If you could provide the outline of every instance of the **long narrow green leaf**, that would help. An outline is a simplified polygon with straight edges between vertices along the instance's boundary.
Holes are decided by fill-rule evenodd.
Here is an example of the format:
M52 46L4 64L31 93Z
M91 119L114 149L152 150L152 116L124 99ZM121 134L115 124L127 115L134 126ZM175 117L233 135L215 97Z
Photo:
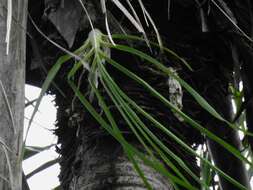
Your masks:
M78 89L74 84L72 81L68 80L69 84L81 102L89 112L96 120L98 123L99 121L100 126L107 130L107 132L113 136L124 148L125 146L124 150L127 150L132 146L128 145L127 148L126 149L126 144L128 144L124 138L123 138L122 134L118 133L115 134L115 131L112 130L111 126L109 126L105 120L99 115L86 98L82 95ZM135 165L133 165L135 169L140 176L143 180L144 184L148 187L147 188L151 190L152 189L146 178L144 174L140 169L138 165L139 164L133 163ZM129 153L129 151L124 151L126 152L129 159L133 161L135 161L135 160L132 155L132 154Z
M142 179L145 185L148 189L148 190L152 190L152 188L150 184L148 182L146 178L144 173L139 166L138 162L136 161L134 157L135 153L133 153L128 149L130 148L125 148L125 152L126 152L129 159L132 163L134 168L135 168L136 171Z
M87 110L95 118L102 128L103 128L117 140L122 146L130 161L148 189L152 189L143 172L139 167L138 162L135 158L137 156L145 163L164 175L171 179L172 183L175 184L175 189L178 189L176 183L188 189L196 189L191 186L187 180L185 180L181 173L174 168L180 178L169 173L159 161L153 156L152 151L148 146L147 141L156 152L158 152L160 156L165 162L173 167L165 153L174 158L179 164L181 161L181 167L187 171L190 172L185 166L182 160L178 159L145 125L140 119L135 111L135 110L140 113L169 136L176 136L169 131L128 97L120 89L115 83L110 80L111 78L106 71L103 64L101 64L99 60L95 60L96 56L102 56L96 53L94 60L98 63L100 63L99 77L100 77L104 87L112 100L128 125L130 124L131 129L136 135L140 142L145 146L146 151L150 153L151 159L147 159L147 155L140 152L125 140L114 119L113 116L108 107L103 100L99 92L96 88L94 81L89 81L96 96L99 101L100 105L106 116L110 124L99 114L97 112L79 90L77 86L70 80L75 74L80 67L80 63L74 66L68 76L68 82L78 98ZM105 43L103 44L107 47L114 48L137 56L155 65L158 69L179 81L182 86L193 96L200 105L212 115L218 119L229 124L230 127L236 127L227 121L210 105L195 90L179 77L175 75L172 71L150 56L140 51L130 47L121 45L112 46L111 44ZM238 158L250 164L252 164L245 158L233 147L206 129L173 105L144 81L134 74L122 67L122 72L126 74L132 74L130 78L135 80L149 91L162 102L171 109L178 113L188 123L220 144L227 149ZM207 160L199 155L181 140L175 137L176 141L192 154L199 157L204 162L232 183L236 185L241 189L246 189L242 185L214 166ZM102 55L112 66L115 63L106 56ZM97 69L97 65L92 64L93 70ZM57 69L53 73L57 73L60 68ZM51 82L49 81L48 87ZM114 66L119 69L118 66ZM53 81L54 76L52 78Z
M36 113L43 97L48 89L51 83L60 69L62 65L62 64L69 60L72 57L68 55L63 55L65 56L60 57L50 70L45 81L42 86L40 94L36 102L36 104L34 110L32 114L28 125L28 129L27 132L28 132L33 120ZM27 135L27 134L26 134L25 139L26 141Z
M176 142L186 149L189 153L194 155L199 158L201 158L199 159L208 165L208 166L217 172L222 176L232 183L234 184L241 189L245 189L245 187L243 186L235 180L225 173L218 168L214 166L207 160L199 155L190 147L177 137L164 126L157 121L151 116L147 113L141 108L132 101L129 99L130 104L134 106L137 110L149 120L158 128L160 129L166 134L173 139L175 139Z
M155 164L155 162L151 161L148 159L146 157L143 153L137 151L135 152L138 157L142 160L143 160L145 164L153 168L157 171L159 171L162 175L167 176L170 181L171 182L176 183L182 186L182 187L186 187L187 189L187 186L185 186L185 183L175 176L169 173L166 169L164 170L163 171L163 167L161 163L159 164Z
M148 131L150 136L152 136L154 140L155 135L150 131L148 129L145 125L135 113L126 103L122 103L124 104L118 108L121 109L121 107L127 109L127 111L126 111L129 115L125 117L133 118L131 120L143 135L148 142L154 147L158 150L159 150L152 142L150 138L146 136L145 132L142 130ZM191 171L183 162L180 158L176 156L173 152L166 148L167 153L171 156L190 174L196 181L200 182L197 176L191 172ZM108 82L108 84L113 86L111 89L111 91L116 91L120 94L122 94L123 93L115 83L112 78L111 79L108 73L106 75ZM166 146L160 141L158 141L158 138L155 138L156 142L161 145L162 144L163 146L161 147L165 148ZM105 71L105 69L103 67L104 73ZM189 186L188 186L188 188L193 188ZM122 102L123 102L122 98L121 101ZM180 173L179 171L176 172ZM188 185L190 185L189 182ZM104 66L100 66L102 67ZM140 128L141 127L143 128Z
M147 145L145 144L143 146L145 146L146 147L145 149L146 149L146 151L148 151L149 152L149 155L151 151L150 150L149 148L147 148ZM140 137L138 139L140 139L139 141L141 141L143 145L143 140L140 139ZM151 140L147 138L146 139L149 141ZM134 130L135 131L135 135L137 132ZM125 119L125 120L128 120L128 119ZM189 188L189 189L192 189L192 188ZM126 116L124 115L125 118ZM133 126L131 128L133 128ZM154 158L154 156L152 156ZM189 185L188 186L189 187ZM129 122L129 121L128 122ZM133 130L133 129L132 129ZM139 135L138 135L139 136Z
M138 110L157 127L162 130L169 136L174 139L187 150L192 154L198 157L205 162L213 169L229 181L237 186L241 189L245 189L245 187L243 186L235 180L226 174L218 168L212 165L209 161L204 159L200 156L193 150L181 140L172 133L165 127L162 125L151 116L148 114L142 109L137 107L135 103L136 102L132 102L132 105L135 105ZM205 134L208 131L207 137L211 134L212 137L216 135L214 135L206 129L197 123L179 110L178 109L180 116L181 116L192 125ZM148 90L149 88L151 92L155 92L154 95L159 96L161 96L161 100L169 107L173 109L173 105L169 104L171 103L165 99L157 92L154 89L141 79L137 77L139 83L144 85ZM232 148L232 152L230 148L228 149L226 146L232 147L229 144L225 143L225 148L227 149L236 156L237 157L242 160L243 160L251 165L253 165L247 159L242 156L241 155L239 151L237 151L233 146ZM104 57L107 61L116 67L120 70L121 65L118 64L114 61L108 58ZM223 139L222 142L218 142L223 146ZM130 77L130 70L128 74L126 75ZM178 108L174 108L176 112L176 110ZM123 74L124 73L123 71L125 70L122 70Z
M81 102L86 104L87 108L91 111L92 111L92 115L98 119L97 121L99 121L102 126L107 126L104 124L106 124L104 120L101 118L99 114L97 114L93 107L90 104L83 96L74 85L70 80L69 83L70 85L81 101ZM111 129L109 131L110 135L111 134L121 143L123 147L128 146L128 149L130 145L125 145L129 143L126 143L126 141L123 141L117 138ZM181 180L171 174L168 174L168 173L164 176L170 176L173 180L175 177L175 179L180 185L185 186L185 183L183 182L181 182ZM139 174L143 179L144 180L146 179L141 176L144 175L139 173L140 172L138 168L135 168ZM136 155L138 151L136 149L135 153ZM108 129L108 127L110 128L109 126L105 127ZM161 172L161 169L157 171ZM156 165L158 164L157 162ZM128 156L130 156L129 154ZM134 167L136 167L135 165ZM164 173L163 171L162 173ZM144 184L146 184L147 182Z
M89 46L89 42L87 39L85 42L81 47L74 51L74 53L67 54L63 56L60 57L50 70L42 86L40 94L36 102L36 104L33 112L31 116L30 120L28 124L28 128L26 133L24 142L26 142L27 136L31 125L35 115L38 110L38 108L44 95L48 89L54 78L60 69L63 63L67 62L69 60L74 57L74 58L78 56L75 56L75 55L80 53L81 52L86 48ZM35 27L37 27L36 25ZM85 66L84 64L83 66ZM87 68L87 65L86 66ZM23 154L22 155L23 157Z
M237 127L236 126L225 119L205 100L202 96L187 83L182 79L172 72L170 68L168 68L161 63L157 60L150 56L138 50L128 46L120 45L113 46L107 43L104 44L106 44L112 48L120 50L126 52L136 55L141 58L148 61L148 63L154 64L158 69L177 80L192 96L198 103L198 104L213 116L219 120L225 122L230 127L236 130L240 130L249 136L253 136L253 133L247 132Z
M27 130L25 136L22 151L21 157L19 158L20 162L22 161L25 151L25 144L28 136L29 130L30 128L36 113L37 113L39 106L44 95L48 89L53 80L60 69L63 63L64 63L70 59L72 57L69 55L65 55L61 57L60 57L50 70L42 86L40 94L36 102L36 104L31 116L30 120L29 121Z
M199 104L201 106L212 115L216 118L222 121L225 121L225 119L218 113L216 111L202 96L183 80L179 77L174 74L169 68L165 66L157 60L141 51L138 50L128 46L123 45L119 45L113 46L107 43L111 48L117 49L121 51L127 52L133 55L136 55L141 58L145 60L149 63L150 63L154 64L157 68L175 79L192 95Z
M106 82L106 86L104 85L104 86L108 94L111 98L117 108L126 122L133 132L139 141L145 148L145 149L149 154L150 156L154 156L153 155L152 151L148 148L147 144L144 142L142 138L139 134L135 129L133 124L135 123L134 119L131 117L131 113L129 113L129 110L126 110L127 105L125 103L122 98L121 98L117 92L113 87L111 83L112 81L108 80L108 73L104 73L106 72L105 71L101 72L101 75L105 77L105 80L102 82L105 84ZM102 65L99 66L103 67ZM107 88L108 86L109 88L109 89Z
M116 127L116 123L113 117L112 116L111 112L110 112L108 107L105 103L102 97L98 91L94 86L94 85L91 84L94 91L99 101L99 105L102 105L100 106L104 109L103 110L107 116L108 120L109 120L111 125L114 129L115 131L119 131L117 125ZM174 169L174 170L177 174L180 173L177 169L178 168L172 167L175 165L170 164L172 165L168 165ZM166 156L164 156L164 160L166 161ZM183 178L181 174L181 176L179 175L182 179ZM125 151L127 151L126 149ZM168 160L167 161L168 163Z
M76 62L69 72L67 77L68 79L68 80L75 75L76 72L81 68L82 68L83 64L83 62L85 62L87 66L89 64L85 61L88 60L89 60L94 53L94 48L91 48L88 53L84 53L83 58L83 60L82 61L78 61L77 64Z
M235 148L214 134L196 122L191 118L176 107L172 104L164 97L147 83L130 71L123 67L121 65L102 54L100 55L103 56L104 59L128 76L143 86L150 91L150 92L167 106L171 109L178 113L182 118L192 126L197 129L201 132L207 135L207 136L215 141L221 145L229 151L234 155L241 160L242 160L251 165L253 164L241 155L240 151L239 151Z
M214 175L214 170L212 170L210 166L206 163L202 161L200 161L201 177L203 182L207 184L209 186L211 186L211 182ZM209 153L207 151L203 151L202 149L203 155L203 157L207 160L209 160ZM203 190L209 190L209 188L205 187L203 187Z
M112 129L110 125L100 116L89 102L82 94L78 89L76 85L70 80L68 80L68 83L76 95L79 99L82 104L83 104L85 108L96 120L100 125L102 127L111 135L117 139L119 139L117 135L115 135L115 133Z
M193 71L192 67L181 57L178 55L173 51L168 48L167 48L163 46L162 47L158 44L154 42L150 41L149 42L150 44L156 47L161 48L161 50L165 51L170 56L176 60L177 60L187 67L190 71ZM127 34L114 34L113 33L112 38L117 39L131 40L138 41L145 41L145 39L141 37L136 36Z
M129 46L117 45L118 46L123 46L118 50L122 50L122 48L128 48L127 52L131 53L132 49L136 54L134 55L139 55L139 57L141 57L156 65L160 70L166 73L174 78L179 81L182 86L191 94L200 105L212 115L218 119L224 122L230 127L236 130L238 130L242 131L245 135L252 136L253 136L253 133L247 131L240 128L236 126L236 124L230 122L223 118L202 96L183 80L172 72L171 70L155 59L148 55L140 51L130 47ZM163 50L164 50L174 57L179 60L191 70L192 70L191 66L183 59L174 52L167 48L163 47L162 46ZM145 40L140 37L135 36L131 35L127 35L115 34L112 36L117 39L123 39L142 40ZM149 42L151 44L158 47L159 45L153 42ZM106 43L105 44L115 48L118 49L116 46L111 46L110 44Z
M112 94L111 95L109 90L106 91L109 92L110 95L112 100L116 103L115 104L120 112L124 119L130 127L134 133L137 137L137 138L140 142L145 148L145 149L149 154L152 157L154 157L151 151L134 128L131 122L124 113L124 112L120 107L122 106L118 105L117 100L115 100L115 98ZM133 159L132 157L131 160L133 163L133 165L138 173L140 174L140 176L143 180L145 184L148 188L148 189L152 189L150 185L147 181L144 174L143 173L139 168L137 164Z

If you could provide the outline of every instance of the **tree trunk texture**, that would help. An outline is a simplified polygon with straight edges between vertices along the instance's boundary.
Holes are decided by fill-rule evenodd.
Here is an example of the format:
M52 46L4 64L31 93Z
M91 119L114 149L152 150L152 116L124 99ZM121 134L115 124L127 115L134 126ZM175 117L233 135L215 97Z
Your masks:
M74 175L70 182L69 189L72 190L76 189L81 190L98 190L102 189L119 190L128 190L132 189L141 190L147 189L140 177L136 172L131 163L123 152L121 148L118 143L106 137L103 137L95 141L92 142L92 146L87 147L87 142L81 146L79 146L76 152L74 163L75 163L74 167L72 171L76 171L74 169L78 169ZM146 176L148 182L154 190L172 190L171 184L168 179L159 174L149 167L140 162L140 167L144 172Z
M7 56L6 52L7 46L5 42L5 38L7 29L6 25L7 15L7 0L1 0L0 3L0 132L0 138L0 190L20 190L22 187L22 172L20 156L22 151L23 135L24 104L25 66L26 44L25 38L26 32L27 0L12 0L12 20L11 24L9 52ZM1 178L5 176L5 179Z

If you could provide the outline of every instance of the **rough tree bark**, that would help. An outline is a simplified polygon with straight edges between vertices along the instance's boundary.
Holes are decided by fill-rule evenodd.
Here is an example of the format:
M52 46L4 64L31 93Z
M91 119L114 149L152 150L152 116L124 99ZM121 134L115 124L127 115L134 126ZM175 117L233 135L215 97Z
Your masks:
M77 152L74 162L78 170L76 174L73 177L67 189L74 190L74 189L83 190L97 190L102 189L125 190L132 189L139 190L143 190L147 189L143 182L141 178L136 172L132 164L122 150L118 143L109 138L103 137L100 139L96 139L92 147L88 147L88 142L83 143L82 146L79 146ZM140 168L144 171L148 182L152 187L152 189L159 190L173 190L169 180L163 176L141 162L139 164ZM91 138L87 138L90 144Z
M6 53L6 47L5 39L7 28L6 29L7 11L7 0L1 0L0 3L0 132L0 175L0 190L18 190L22 189L22 173L20 157L22 149L23 135L24 104L24 95L25 73L25 59L26 43L25 39L26 33L27 0L12 0L12 19L10 37L10 43L8 56ZM5 176L5 179L1 178Z

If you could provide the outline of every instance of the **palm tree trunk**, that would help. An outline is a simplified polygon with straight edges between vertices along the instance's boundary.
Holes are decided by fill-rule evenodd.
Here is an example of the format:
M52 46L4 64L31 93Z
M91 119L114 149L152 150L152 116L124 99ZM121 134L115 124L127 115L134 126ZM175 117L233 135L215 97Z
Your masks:
M78 148L76 158L80 159L78 167L75 168L76 172L71 181L68 189L91 190L109 189L122 190L133 189L142 190L147 189L142 180L133 167L131 162L126 157L118 143L109 138L103 137L92 142L93 146L92 147L88 147L84 144ZM145 173L148 182L152 187L152 189L159 190L172 190L169 180L159 174L149 167L140 162L139 166ZM75 164L77 161L75 159Z
M22 187L22 173L20 157L21 156L23 137L23 126L24 104L24 95L25 73L25 52L26 48L25 43L26 28L27 0L12 0L12 7L7 9L7 1L1 0L0 3L0 15L1 13L0 22L0 132L0 190L20 190ZM7 10L11 15L11 26L9 44L9 48L7 45L5 39L7 31ZM8 55L7 52L7 47L8 49ZM9 10L12 9L12 12Z

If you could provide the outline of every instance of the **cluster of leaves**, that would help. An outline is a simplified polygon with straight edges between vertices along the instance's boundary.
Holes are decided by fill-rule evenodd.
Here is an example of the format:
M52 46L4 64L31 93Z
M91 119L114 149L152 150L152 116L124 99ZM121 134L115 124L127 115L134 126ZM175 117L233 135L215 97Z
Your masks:
M204 155L199 154L164 126L129 97L121 89L109 74L106 68L106 64L110 64L120 72L138 83L160 101L180 116L183 120L194 128L198 130L204 135L220 144L240 160L252 166L252 163L235 148L205 128L174 105L140 77L133 73L110 57L110 49L114 49L132 54L145 60L146 64L152 64L156 69L170 77L172 77L179 82L184 89L188 91L201 107L207 111L214 117L226 123L233 129L241 130L235 125L226 120L200 95L193 88L177 75L169 68L165 66L157 60L143 52L128 46L116 44L112 44L108 36L103 34L99 30L95 29L90 32L88 38L81 47L73 53L80 59L75 62L68 74L68 83L80 101L101 126L121 144L127 156L132 162L134 167L142 178L148 189L152 189L145 176L145 173L138 167L137 157L143 161L143 162L169 178L175 189L179 189L178 185L190 189L197 189L186 178L181 171L185 171L202 186L208 188L209 177L205 177L206 180L200 180L175 153L166 147L166 146L144 123L138 115L140 114L166 135L172 139L189 153L199 158L203 164L204 168L208 168L218 173L222 176L241 189L247 189L211 163L209 159ZM138 150L125 139L110 110L104 100L98 89L98 85L102 86L135 136L145 149L148 154L148 156ZM31 120L32 120L42 98L51 83L63 64L67 64L67 61L71 59L71 55L67 54L59 58L55 65L51 69L44 83L33 114ZM88 73L88 80L90 87L90 99L83 95L79 89L79 85L74 83L74 77L78 70L82 70ZM111 35L112 39L118 39L144 41L145 39L139 37L126 35ZM106 117L104 118L96 111L91 102L92 98L96 98ZM167 48L161 47L164 51L182 62L182 64L187 64L183 59ZM163 160L166 165L173 169L173 174L162 165L159 160ZM172 163L175 162L182 168L180 169ZM152 45L159 46L158 44L150 42ZM242 131L248 135L252 135L245 131Z
M44 83L31 118L32 121L43 96L46 92L56 76L63 64L67 64L69 60L73 58L76 60L68 74L67 79L69 85L85 108L96 120L100 125L103 128L121 144L125 153L149 190L152 188L145 176L145 174L138 165L139 158L146 164L167 177L170 181L175 189L180 189L180 186L190 189L197 189L184 175L181 171L185 171L188 174L205 189L208 189L214 177L214 171L229 181L240 189L248 189L242 185L211 163L208 153L199 154L191 147L184 142L146 111L125 93L110 75L105 65L109 64L120 72L136 82L180 117L185 122L194 128L200 131L202 135L215 141L244 163L249 164L252 169L252 162L244 155L234 147L217 136L196 121L173 104L143 79L123 66L119 63L111 58L110 53L111 49L131 54L145 61L145 63L151 65L159 71L179 82L182 87L195 99L197 103L213 117L227 124L227 126L241 132L247 136L253 136L246 129L228 121L224 118L195 90L186 82L171 70L158 60L141 51L129 46L114 43L115 39L134 41L145 41L150 48L154 46L159 47L166 53L191 69L189 65L173 51L162 46L158 31L152 19L143 5L141 0L138 1L143 11L143 15L152 25L157 34L158 44L148 41L143 27L138 16L134 11L134 18L119 0L112 1L123 13L129 20L137 30L143 34L144 38L135 36L110 34L107 18L106 2L102 0L101 3L102 10L105 15L108 35L104 35L98 30L93 28L84 44L79 48L73 52L67 52L67 54L59 58L50 71ZM189 153L199 158L201 167L201 179L187 166L185 162L166 146L146 125L139 116L140 115L146 119L155 127L161 131ZM141 152L125 139L114 117L98 87L103 88L140 144L144 147L146 154ZM75 83L76 72L80 70L88 74L89 94L89 98L81 92L79 88L79 84ZM99 105L105 114L102 117L91 104L94 99L99 102ZM221 9L222 13L241 31L241 30L226 13ZM173 170L173 173L166 169L167 166ZM212 0L213 3L220 8L218 4ZM181 168L179 168L173 163L177 163ZM160 159L166 164L161 164ZM131 1L127 2L131 5ZM247 35L242 33L249 39ZM91 27L92 22L90 18Z

